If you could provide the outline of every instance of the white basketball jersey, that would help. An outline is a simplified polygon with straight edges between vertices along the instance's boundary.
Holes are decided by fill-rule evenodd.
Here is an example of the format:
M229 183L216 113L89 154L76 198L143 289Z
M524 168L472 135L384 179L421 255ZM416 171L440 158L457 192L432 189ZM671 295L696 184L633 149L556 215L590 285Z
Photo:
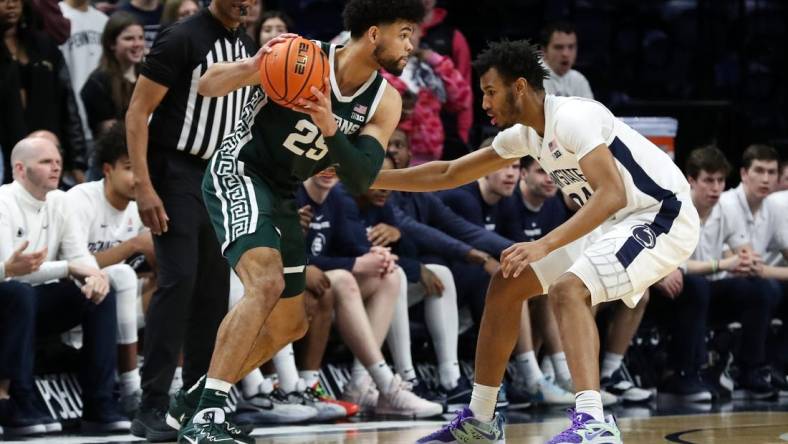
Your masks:
M531 155L552 178L565 194L581 206L594 193L579 165L580 159L602 143L609 147L623 180L627 196L627 206L614 215L615 220L650 207L676 194L689 192L689 185L682 173L669 156L658 147L614 116L605 106L593 100L574 97L561 97L546 95L544 104L545 112L545 135L541 138L533 128L518 124L499 133L492 144L495 151L503 158L516 158Z
M71 188L66 194L74 215L79 218L81 227L87 239L89 249L91 253L103 251L136 236L145 229L139 217L136 202L131 201L125 210L119 210L113 207L106 198L104 192L104 180L84 183Z

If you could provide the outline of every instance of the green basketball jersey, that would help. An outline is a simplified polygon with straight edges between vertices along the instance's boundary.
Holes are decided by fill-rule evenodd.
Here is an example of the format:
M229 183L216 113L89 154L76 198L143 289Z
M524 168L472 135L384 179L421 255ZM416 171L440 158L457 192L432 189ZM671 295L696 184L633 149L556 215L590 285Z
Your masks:
M217 155L226 160L236 158L240 174L253 173L261 177L278 193L293 194L301 182L333 164L323 137L318 128L307 114L297 112L268 100L261 87L257 87L246 102L241 119L233 134L226 137ZM335 57L338 46L325 43L319 43L328 56L330 71L330 89L333 113L340 131L352 142L356 140L362 127L373 117L386 88L386 81L378 72L374 72L364 84L351 96L342 96L335 77Z

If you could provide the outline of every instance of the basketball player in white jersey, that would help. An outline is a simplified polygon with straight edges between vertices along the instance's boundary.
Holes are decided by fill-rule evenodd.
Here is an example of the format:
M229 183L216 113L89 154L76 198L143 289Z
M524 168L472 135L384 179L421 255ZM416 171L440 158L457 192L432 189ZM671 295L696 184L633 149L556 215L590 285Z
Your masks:
M664 152L613 116L604 106L592 100L545 95L542 82L548 75L540 63L537 50L526 41L492 43L475 61L483 93L483 107L496 126L504 128L491 145L455 160L430 162L413 168L382 171L373 187L406 191L426 191L452 188L483 176L510 163L513 158L532 155L570 198L582 206L574 216L538 241L515 244L501 254L501 268L490 284L478 341L473 394L469 408L459 412L456 420L418 443L483 443L504 442L503 421L500 415L493 416L497 393L510 355L516 342L522 301L532 296L547 293L555 310L576 392L576 409L571 411L571 426L548 443L621 443L620 431L612 417L604 418L599 389L599 338L589 305L620 299L633 308L647 288L688 259L699 240L699 218L689 196L689 186L681 172Z

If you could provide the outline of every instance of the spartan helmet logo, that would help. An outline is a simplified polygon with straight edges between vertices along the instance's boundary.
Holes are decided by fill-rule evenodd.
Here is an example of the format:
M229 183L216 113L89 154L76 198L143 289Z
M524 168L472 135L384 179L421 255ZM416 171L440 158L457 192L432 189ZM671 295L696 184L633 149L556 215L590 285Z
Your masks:
M644 247L649 249L653 249L656 243L656 238L657 236L653 229L648 225L637 225L632 228L632 235L634 239Z

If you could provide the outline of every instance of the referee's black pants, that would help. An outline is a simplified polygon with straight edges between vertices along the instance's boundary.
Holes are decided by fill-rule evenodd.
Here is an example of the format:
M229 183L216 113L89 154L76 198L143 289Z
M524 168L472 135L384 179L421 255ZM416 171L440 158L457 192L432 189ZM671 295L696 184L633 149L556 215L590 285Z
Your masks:
M228 308L229 286L229 266L221 254L220 247L202 199L201 184L206 163L181 153L157 151L149 154L149 164L153 183L169 217L168 232L154 238L154 242L158 272L158 287L152 298L145 316L144 361L141 373L143 394L142 407L166 410L169 400L168 392L181 349L184 353L183 376L184 386L189 387L207 372L218 328Z

